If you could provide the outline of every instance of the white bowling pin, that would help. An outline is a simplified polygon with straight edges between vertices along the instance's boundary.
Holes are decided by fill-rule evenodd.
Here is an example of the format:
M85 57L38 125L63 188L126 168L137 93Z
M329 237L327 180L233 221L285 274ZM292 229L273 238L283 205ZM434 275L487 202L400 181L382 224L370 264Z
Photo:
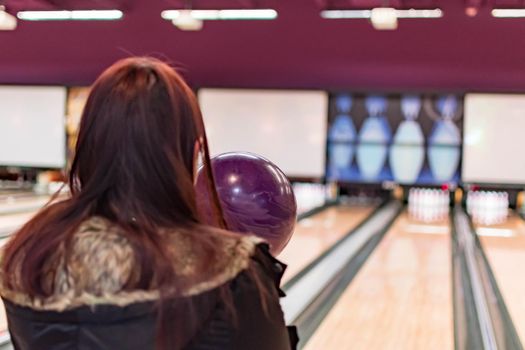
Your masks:
M409 217L412 218L414 217L414 213L413 196L413 188L411 188L409 189L408 200L408 209Z
M470 191L467 193L466 204L467 212L469 215L473 215L472 207L473 195L472 191Z
M352 97L345 95L336 97L336 110L337 114L331 126L328 135L329 147L329 155L331 170L337 173L340 170L350 167L353 159L356 135L356 130L350 114L352 103Z
M362 177L366 180L370 181L377 180L384 166L386 160L388 148L388 144L391 138L391 132L390 127L384 113L386 112L387 104L386 98L378 96L371 96L366 98L365 104L369 115L363 124L358 136L359 142L357 149L357 163Z
M458 128L454 122L454 118L456 118L458 109L459 108L457 98L453 95L447 95L439 98L436 104L437 108L441 115L442 119L436 121L429 139L428 155L430 168L437 182L446 182L452 179L458 168L460 156L460 150L461 136Z
M399 126L394 136L392 147L390 149L390 155L389 162L393 174L394 180L400 183L415 183L419 175L424 162L424 137L419 124L416 120L419 114L421 107L421 100L419 96L411 95L406 95L401 100L401 109L405 119Z

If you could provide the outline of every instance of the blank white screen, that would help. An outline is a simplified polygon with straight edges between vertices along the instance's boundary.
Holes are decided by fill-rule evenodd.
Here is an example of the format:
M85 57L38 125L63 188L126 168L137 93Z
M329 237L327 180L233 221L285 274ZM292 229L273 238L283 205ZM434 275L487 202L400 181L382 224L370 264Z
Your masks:
M60 87L0 86L0 165L59 168L64 166L66 158L65 128L64 124L65 112L66 88Z
M269 159L284 171L288 176L320 178L324 176L328 101L327 93L320 91L297 91L214 89L201 89L199 93L199 100L203 115L212 155L233 151L246 151L256 153Z
M464 143L463 149L462 176L464 182L479 183L525 184L525 159L520 158L521 150L519 145L525 134L525 95L484 94L467 94L465 100Z

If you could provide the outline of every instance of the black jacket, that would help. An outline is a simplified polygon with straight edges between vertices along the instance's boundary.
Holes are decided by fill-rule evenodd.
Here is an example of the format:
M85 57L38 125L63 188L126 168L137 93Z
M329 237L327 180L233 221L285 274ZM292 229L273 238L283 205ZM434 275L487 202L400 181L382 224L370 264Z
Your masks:
M85 306L63 312L39 311L17 305L4 299L10 332L15 349L24 350L155 350L157 335L157 314L154 302L143 302L121 307L114 305ZM200 315L199 326L193 330L183 342L186 350L219 350L226 349L279 350L295 349L298 340L294 327L285 327L283 316L277 296L269 298L265 308L261 305L259 292L248 277L246 271L242 273L228 283L234 300L235 320L227 313L227 307L220 302L215 302L217 290L212 290L190 298L205 298L211 301L209 312ZM266 246L259 245L253 258L266 280L261 282L267 285L275 285L280 295L284 295L278 288L285 266L270 255ZM164 326L169 332L171 322L167 321ZM184 317L184 313L173 317Z

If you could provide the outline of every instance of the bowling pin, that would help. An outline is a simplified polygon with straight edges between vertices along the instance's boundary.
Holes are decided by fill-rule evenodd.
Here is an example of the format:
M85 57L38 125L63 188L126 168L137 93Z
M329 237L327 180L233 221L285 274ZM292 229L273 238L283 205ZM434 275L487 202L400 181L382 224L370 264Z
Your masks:
M413 191L413 213L414 219L418 220L419 218L419 191L416 187Z
M378 180L380 174L383 169L386 160L388 149L388 144L391 139L391 130L385 115L387 107L387 98L380 96L370 96L366 98L365 104L369 115L363 124L358 136L359 143L357 147L357 162L362 178L369 181Z
M351 96L343 95L336 98L336 108L337 114L333 123L330 128L328 137L329 145L329 156L332 175L337 178L342 170L350 168L353 159L355 146L356 130L350 114L352 104L352 100Z
M495 215L494 213L495 219L495 223L497 224L501 223L503 215L503 202L502 193L500 192L496 192L495 195L495 205L494 203L495 211Z
M421 190L418 188L416 188L415 191L414 199L415 207L415 216L416 220L420 220L422 219L421 210L422 206L421 205Z
M419 209L420 213L420 220L422 221L426 221L426 214L427 210L426 205L426 189L420 189L420 205Z
M493 225L495 223L495 219L496 199L494 195L495 194L491 192L489 197L488 206L488 221L490 225Z
M414 189L412 188L410 188L408 198L408 206L409 216L412 218L414 218L415 214L414 207Z
M503 209L502 218L502 222L504 222L506 221L508 216L509 200L509 196L507 192L504 192L503 195Z
M434 190L430 189L428 191L428 217L427 222L430 222L434 220Z
M435 189L434 191L433 189L433 221L437 221L439 219L440 215L440 207L439 209L440 203L440 197L439 190Z
M401 109L405 119L399 126L394 136L392 147L390 149L389 163L393 173L394 180L400 183L415 183L419 175L424 162L424 137L420 125L416 120L421 109L421 100L419 96L413 95L402 96L401 103Z
M446 196L445 191L440 191L439 196L439 213L438 217L440 221L441 220L445 219L446 215L446 211L445 200L446 199L445 194Z
M475 193L475 203L474 207L475 217L477 222L481 223L482 219L482 191L478 191L476 192Z
M437 182L449 182L457 171L459 165L461 136L458 128L454 122L459 116L460 109L458 99L453 95L446 95L437 99L436 106L441 116L435 122L429 139L428 156L430 168L434 177Z
M421 211L422 217L422 221L426 222L428 219L428 194L427 189L422 189L422 207Z

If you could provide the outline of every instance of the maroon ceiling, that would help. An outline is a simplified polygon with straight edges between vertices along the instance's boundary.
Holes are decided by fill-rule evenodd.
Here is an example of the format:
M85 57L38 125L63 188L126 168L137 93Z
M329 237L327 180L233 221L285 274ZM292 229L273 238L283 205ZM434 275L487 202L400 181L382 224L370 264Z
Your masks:
M153 55L167 58L183 70L186 77L196 86L262 87L388 90L393 89L413 90L417 89L432 90L525 91L525 19L495 19L490 16L490 6L485 2L477 17L467 17L464 10L465 2L461 0L421 0L415 2L439 6L444 12L444 18L431 20L400 20L399 30L378 32L365 20L325 20L318 17L321 7L343 6L362 7L369 3L384 2L371 0L281 0L251 1L247 0L215 1L221 7L233 3L241 7L250 7L254 2L260 7L273 7L279 12L279 18L274 21L251 21L207 22L201 32L183 32L159 17L162 10L183 5L183 0L138 0L130 1L74 0L51 0L57 7L72 3L107 8L117 5L126 12L124 19L114 22L20 22L15 32L0 32L0 83L27 84L56 84L79 85L89 84L106 67L117 59L131 55ZM53 8L41 0L0 0L13 12L20 9ZM522 6L522 0L497 0L505 6ZM411 6L415 1L391 0L398 6ZM194 6L199 7L199 1L195 0Z

